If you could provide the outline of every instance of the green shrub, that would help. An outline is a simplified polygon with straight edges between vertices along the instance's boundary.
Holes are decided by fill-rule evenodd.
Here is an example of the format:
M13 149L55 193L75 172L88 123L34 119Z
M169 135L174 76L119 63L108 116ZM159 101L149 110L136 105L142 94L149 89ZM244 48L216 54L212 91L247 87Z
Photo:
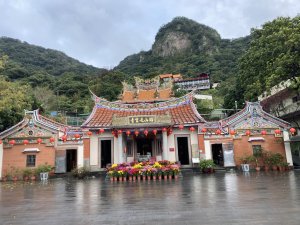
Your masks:
M87 176L88 176L89 172L89 169L86 167L78 167L80 168L76 168L71 171L71 172L73 176L79 179L83 179L84 178Z

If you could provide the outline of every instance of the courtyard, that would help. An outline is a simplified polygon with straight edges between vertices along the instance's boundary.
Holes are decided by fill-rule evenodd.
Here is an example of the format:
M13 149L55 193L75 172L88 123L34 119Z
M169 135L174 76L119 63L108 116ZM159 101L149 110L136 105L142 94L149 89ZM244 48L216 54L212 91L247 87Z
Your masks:
M14 183L10 182L0 183L0 225L17 224L41 224L45 225L52 224L128 224L132 225L137 224L206 224L293 224L298 225L300 220L300 171L291 171L289 172L264 172L254 173L219 172L209 175L194 173L185 174L178 180L174 180L122 182L110 182L103 177L84 180L62 179L54 179L44 183L40 182L28 183L18 182Z

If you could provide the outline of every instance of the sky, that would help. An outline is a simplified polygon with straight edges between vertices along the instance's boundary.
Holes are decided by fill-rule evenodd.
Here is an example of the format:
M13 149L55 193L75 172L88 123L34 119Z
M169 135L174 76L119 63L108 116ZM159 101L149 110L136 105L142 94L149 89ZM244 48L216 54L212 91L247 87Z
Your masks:
M285 16L293 17L300 14L300 0L294 0L0 0L0 13L1 17L0 28L0 36L15 38L36 45L62 51L68 55L84 63L104 68L111 68L115 66L128 55L151 49L156 34L161 26L171 21L174 17L183 16L209 26L217 30L222 38L238 38L250 34L251 28L258 28L263 24L280 16Z

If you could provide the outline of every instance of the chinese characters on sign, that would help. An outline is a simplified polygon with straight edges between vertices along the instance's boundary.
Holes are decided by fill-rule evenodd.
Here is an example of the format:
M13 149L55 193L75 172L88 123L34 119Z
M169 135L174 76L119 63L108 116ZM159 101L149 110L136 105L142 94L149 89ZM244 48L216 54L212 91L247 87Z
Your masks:
M155 120L155 116L139 116L137 117L129 117L129 124L135 124L148 123L152 123L156 122Z

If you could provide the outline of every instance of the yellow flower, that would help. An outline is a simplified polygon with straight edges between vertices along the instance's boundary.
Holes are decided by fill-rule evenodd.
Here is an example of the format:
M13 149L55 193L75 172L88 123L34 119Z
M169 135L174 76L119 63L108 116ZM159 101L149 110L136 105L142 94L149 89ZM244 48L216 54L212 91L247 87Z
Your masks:
M110 167L113 168L117 167L117 164L114 164Z

